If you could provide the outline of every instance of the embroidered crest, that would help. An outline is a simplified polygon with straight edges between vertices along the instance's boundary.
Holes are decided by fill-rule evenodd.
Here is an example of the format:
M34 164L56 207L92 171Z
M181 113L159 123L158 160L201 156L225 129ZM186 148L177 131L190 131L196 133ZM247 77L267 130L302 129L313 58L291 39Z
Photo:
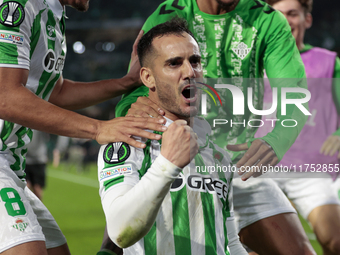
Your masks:
M251 50L251 48L247 48L249 47L243 42L241 42L236 46L238 47L232 48L232 49L237 56L243 60L248 54Z

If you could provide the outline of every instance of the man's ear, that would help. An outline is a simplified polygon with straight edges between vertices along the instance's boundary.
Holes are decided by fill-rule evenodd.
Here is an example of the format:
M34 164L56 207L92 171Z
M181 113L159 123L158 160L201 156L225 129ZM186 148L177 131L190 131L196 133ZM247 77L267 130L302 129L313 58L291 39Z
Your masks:
M313 18L312 17L311 13L307 13L305 17L305 28L307 29L311 27L312 25Z
M142 67L140 71L140 77L143 84L148 87L148 88L153 90L155 87L155 80L151 70L147 67Z

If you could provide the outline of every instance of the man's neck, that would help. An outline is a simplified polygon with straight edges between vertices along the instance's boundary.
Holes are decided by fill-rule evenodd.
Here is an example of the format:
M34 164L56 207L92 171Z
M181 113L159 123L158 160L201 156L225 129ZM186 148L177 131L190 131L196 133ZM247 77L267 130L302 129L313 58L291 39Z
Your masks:
M233 3L229 4L222 4L217 1L218 0L196 0L197 2L197 4L200 10L201 11L205 13L215 15L219 15L227 13L233 11L236 7L240 0L235 0Z
M186 117L175 114L166 109L160 105L157 99L156 100L150 92L149 95L149 99L153 102L161 109L165 112L164 116L169 119L173 121L175 121L181 119L186 120L188 124L188 125L193 124L194 118L194 116Z
M194 116L187 117L179 116L170 112L165 109L161 108L162 109L164 110L165 114L164 116L169 119L173 121L175 121L181 119L186 120L188 124L189 125L194 123Z

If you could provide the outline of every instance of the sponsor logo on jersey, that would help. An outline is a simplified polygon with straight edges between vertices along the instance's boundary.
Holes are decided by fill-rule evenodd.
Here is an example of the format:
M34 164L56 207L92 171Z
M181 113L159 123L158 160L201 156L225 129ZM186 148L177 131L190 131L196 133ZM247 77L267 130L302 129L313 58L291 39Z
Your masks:
M29 224L25 222L21 219L20 218L16 219L15 224L11 226L14 228L18 230L23 232L26 229L28 225Z
M247 48L249 47L243 42L241 42L234 48L232 48L233 51L237 56L243 60L248 54L251 50L251 48Z
M104 150L103 158L106 163L110 164L114 164L124 162L130 155L130 146L127 144L123 142L117 142L115 143L111 143L106 146Z
M180 174L174 182L171 187L170 191L173 192L178 191L183 188L186 183L188 189L191 190L205 193L206 192L212 194L216 193L220 199L226 200L228 195L228 185L223 181L219 179L210 177L209 176L193 175L189 175L186 177L181 174Z
M23 6L19 3L15 1L10 1L3 3L0 7L0 23L3 25L10 27L15 27L20 25L23 21L25 17L25 14Z
M18 46L22 46L24 42L24 36L22 34L18 33L14 33L4 30L0 30L0 42L8 43L12 44L16 44Z
M46 54L44 58L43 57L43 62L42 62L44 70L49 73L53 71L60 72L63 70L65 60L65 56L61 56L58 58L56 58L55 52L51 49L49 49Z
M104 179L116 177L121 175L130 174L132 173L132 167L129 163L129 165L125 165L109 168L101 171L100 174L100 181L104 180Z
M173 183L172 183L170 191L173 192L181 190L184 186L186 182L185 181L185 177L181 172L179 175Z

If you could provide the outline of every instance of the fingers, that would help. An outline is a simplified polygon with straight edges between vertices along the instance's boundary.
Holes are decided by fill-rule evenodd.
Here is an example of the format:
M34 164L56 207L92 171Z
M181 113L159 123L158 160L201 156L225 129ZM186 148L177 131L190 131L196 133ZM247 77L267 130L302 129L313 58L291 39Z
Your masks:
M133 50L136 54L137 52L137 48L139 41L143 35L145 33L143 32L145 31L141 30L138 35L136 39L135 40L134 44L133 45Z
M279 161L274 151L269 144L259 139L254 141L249 149L241 159L237 162L236 167L240 168L238 174L242 175L241 180L246 180L252 176L256 177L262 174L262 166L273 166Z
M131 107L128 112L127 116L142 117L148 117L153 116L151 117L159 118L164 116L165 112L161 109L152 101L149 98L145 97L138 97L137 101L131 105Z
M99 144L106 144L112 142L117 142L122 141L127 143L133 146L136 146L140 148L143 147L140 142L133 142L131 136L136 136L145 138L158 140L161 139L161 135L150 132L145 130L151 130L163 132L167 130L167 127L161 124L165 124L166 120L164 119L147 117L147 118L139 117L121 117L108 121L100 122L99 130L96 136L96 139Z
M241 151L248 150L248 146L247 143L242 143L244 144L227 145L227 149L231 151Z
M340 150L340 138L339 136L335 136L331 135L333 136L329 136L325 142L323 144L320 150L320 153L325 155L327 156L331 156L335 155L336 152Z
M248 166L246 165L250 166L256 163L260 158L264 152L265 150L270 149L269 146L265 145L266 146L261 148L261 146L265 144L260 139L258 140L254 140L249 149L247 147L246 151L247 150L244 155L239 161L236 166L239 167L244 166L242 165ZM247 144L245 142L244 144L240 144L240 148L245 148L245 147Z
M185 120L179 119L181 120L177 120L173 122L178 126L185 126L184 128L188 131L190 131L191 127L190 129L190 126L186 126L187 125L187 121Z
M130 131L135 131L129 135L133 135L146 134L143 132L148 132L143 129L163 132L167 130L167 127L161 124L165 124L166 120L162 118L141 117L140 117L124 117L128 119L127 126L127 128L134 128ZM129 130L131 129L126 129Z

